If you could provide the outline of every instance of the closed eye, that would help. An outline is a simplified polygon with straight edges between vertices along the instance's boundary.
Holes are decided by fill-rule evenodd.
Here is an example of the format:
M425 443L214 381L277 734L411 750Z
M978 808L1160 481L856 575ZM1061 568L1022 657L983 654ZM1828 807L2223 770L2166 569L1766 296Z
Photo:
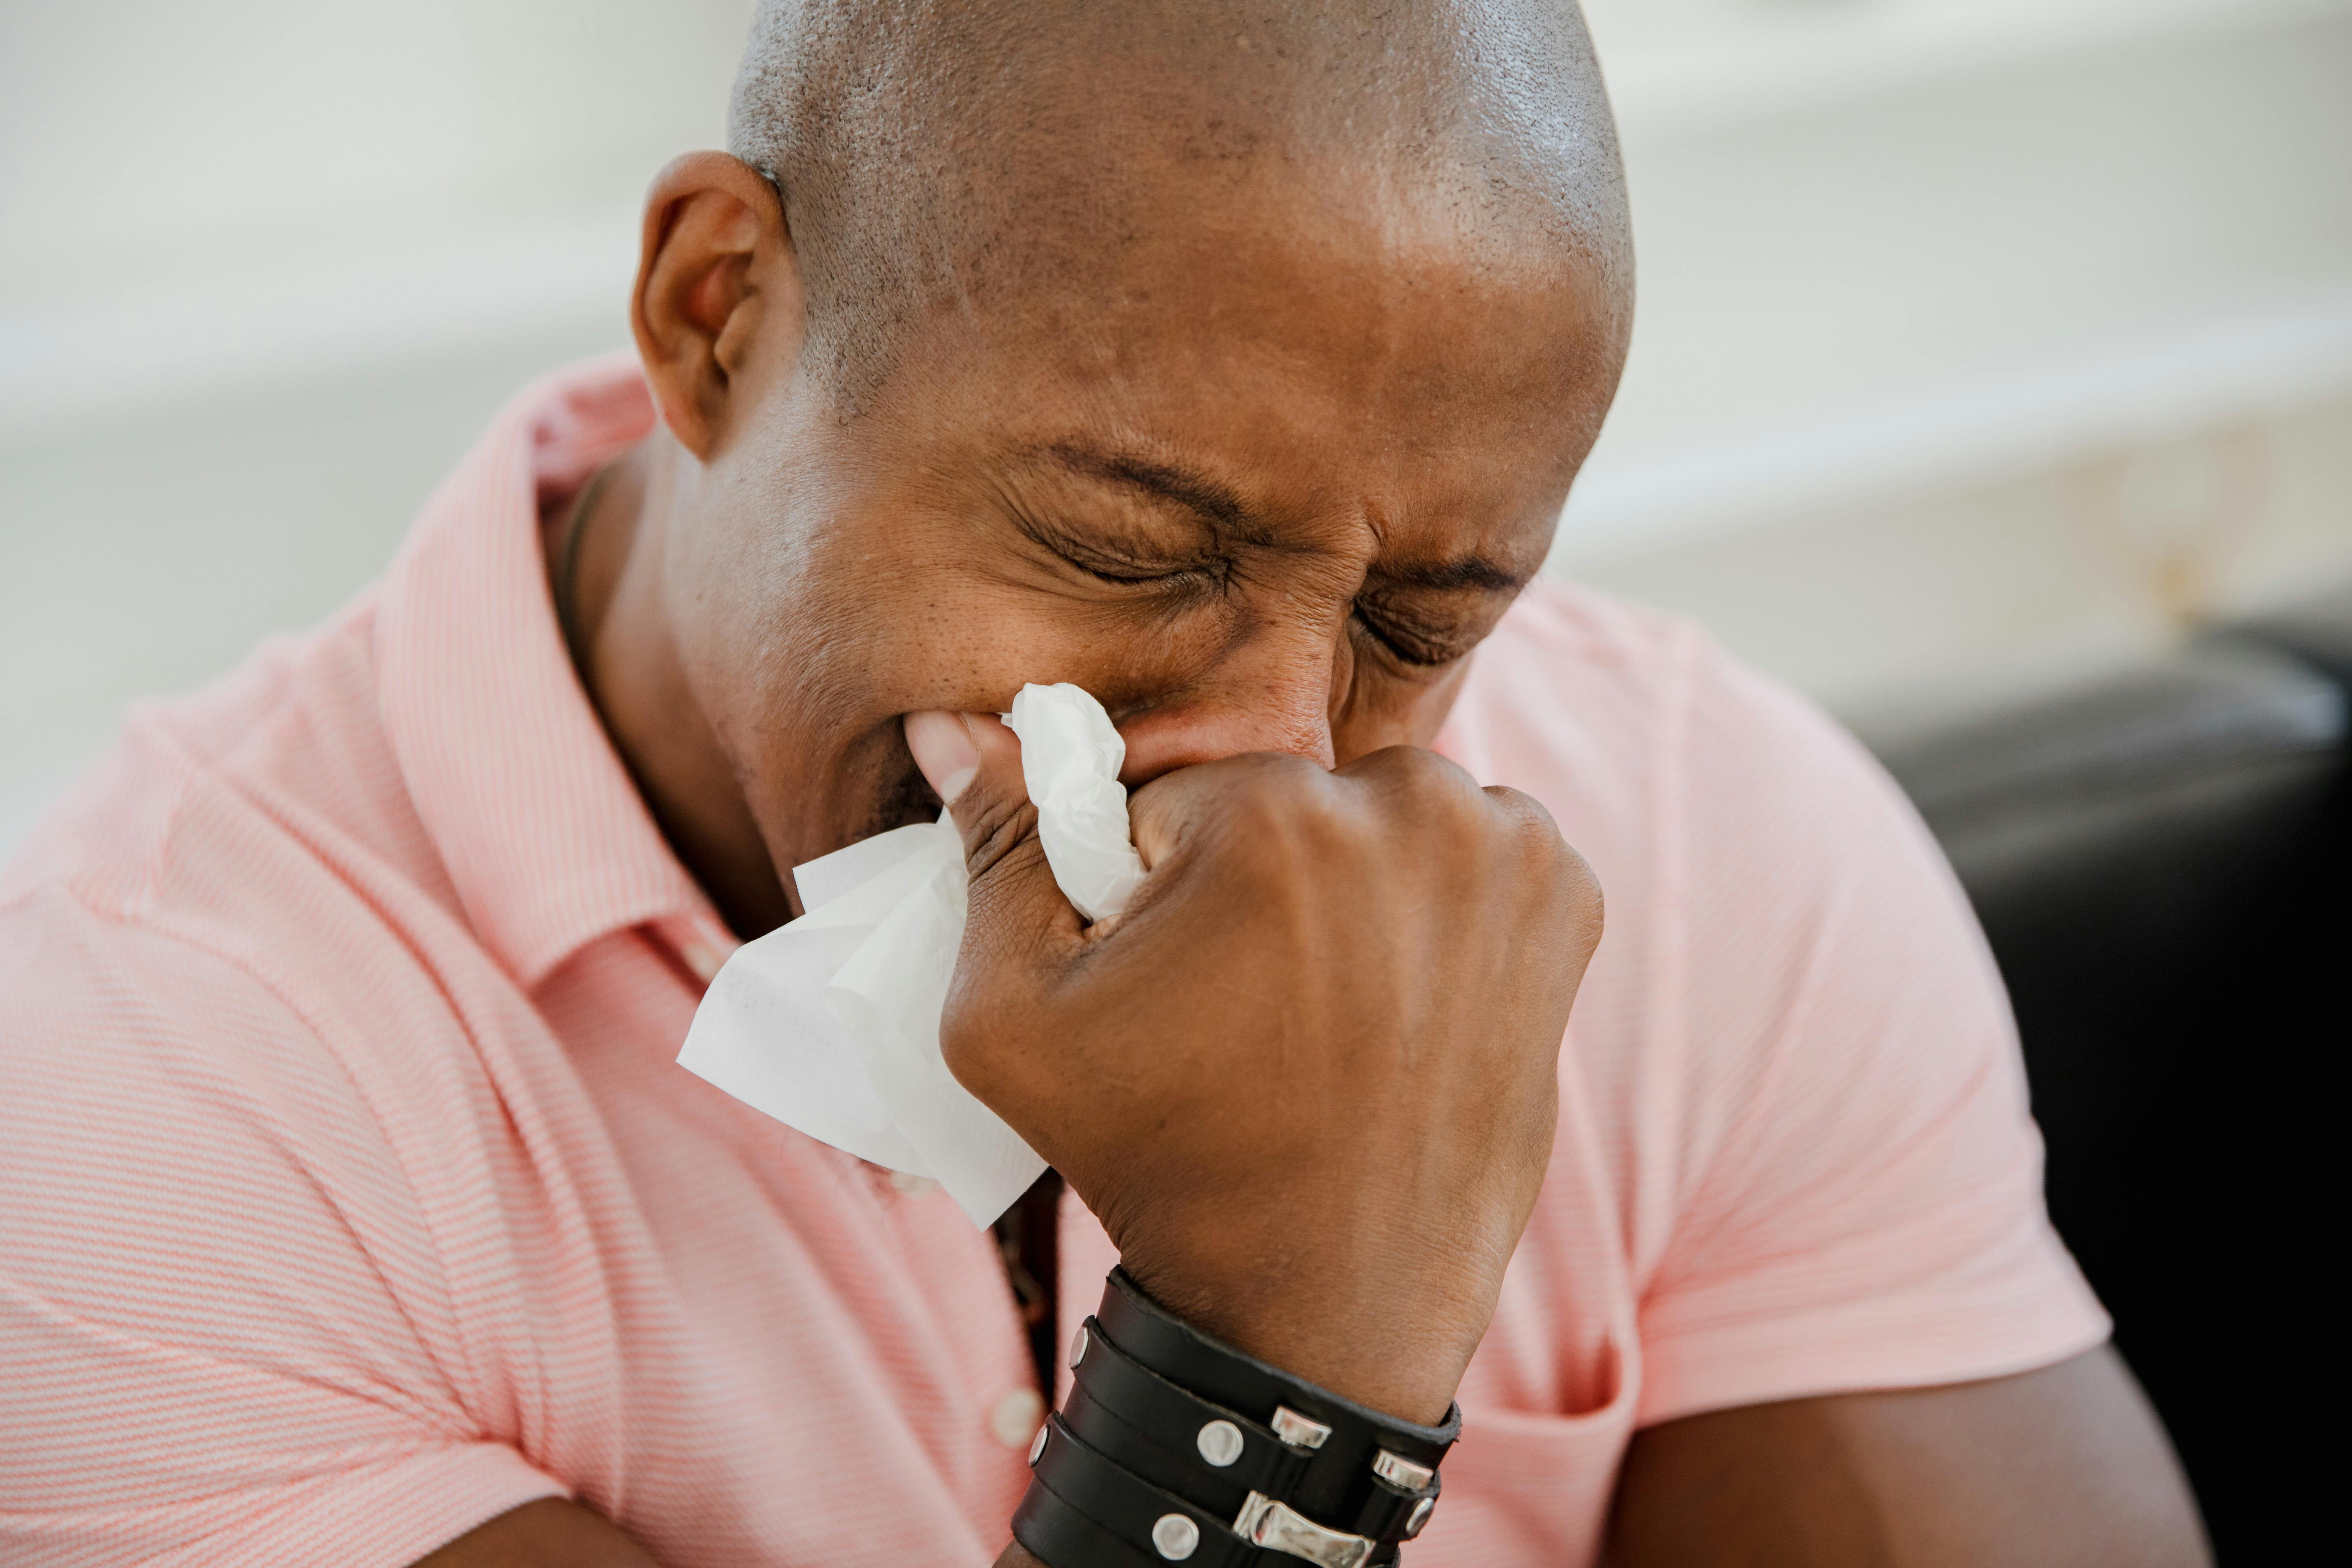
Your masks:
M1094 578L1107 584L1123 586L1143 586L1168 584L1201 574L1198 569L1190 567L1150 572L1118 570L1099 565L1065 552L1056 552L1074 566Z
M1353 609L1352 619L1376 645L1400 664L1418 669L1436 669L1453 663L1468 653L1468 646L1433 639L1370 612L1360 601Z
M1119 549L1115 542L1087 538L1025 514L1020 520L1022 531L1037 545L1075 569L1101 583L1122 587L1162 587L1190 585L1220 578L1222 563L1195 557L1173 559L1143 555Z

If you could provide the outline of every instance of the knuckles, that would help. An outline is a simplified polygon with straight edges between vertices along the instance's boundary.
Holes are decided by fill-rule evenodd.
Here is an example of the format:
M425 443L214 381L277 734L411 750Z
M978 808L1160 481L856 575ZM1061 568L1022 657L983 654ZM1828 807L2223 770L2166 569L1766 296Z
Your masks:
M1512 881L1523 903L1519 921L1523 929L1547 931L1581 963L1597 946L1604 925L1604 901L1601 885L1589 862L1565 839L1549 811L1537 800L1515 790L1496 786L1486 792L1495 800L1499 817L1507 824L1505 836Z
M1036 810L1030 802L992 795L976 803L971 818L956 817L964 846L967 873L974 885L984 881L1025 843L1035 846Z
M1139 841L1146 816L1187 865L1155 866L1154 879L1175 878L1161 889L1146 884L1143 925L1110 939L1130 955L1175 942L1165 958L1181 967L1227 932L1249 929L1256 955L1278 949L1312 960L1306 972L1346 971L1361 952L1419 952L1432 973L1461 974L1500 964L1487 990L1513 991L1506 971L1573 980L1600 938L1603 908L1598 879L1540 802L1515 789L1481 786L1460 766L1426 750L1398 746L1330 772L1304 758L1276 753L1243 754L1173 773L1136 793ZM1024 887L1045 876L1033 807L1024 800L980 802L962 823L972 902L965 951L942 1022L941 1046L950 1071L983 1101L1021 1100L1038 1091L1032 1063L1036 1018L1128 966L1079 962L1076 937L1064 955L1024 913Z
M1462 767L1429 750L1400 746L1370 754L1333 773L1298 757L1268 753L1235 757L1202 767L1185 808L1192 838L1213 842L1223 870L1258 889L1258 896L1358 879L1403 893L1412 886L1457 907L1502 904L1515 921L1556 931L1563 940L1588 952L1598 939L1601 916L1601 889L1589 864L1564 838L1549 811L1534 797L1508 787L1481 787Z

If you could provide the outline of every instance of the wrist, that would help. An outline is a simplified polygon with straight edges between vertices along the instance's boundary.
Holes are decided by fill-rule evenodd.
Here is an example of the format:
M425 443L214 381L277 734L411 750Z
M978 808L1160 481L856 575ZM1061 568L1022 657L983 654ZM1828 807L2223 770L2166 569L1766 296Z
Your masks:
M1454 1311L1437 1310L1407 1291L1365 1285L1363 1274L1354 1270L1345 1289L1328 1279L1286 1279L1277 1270L1257 1270L1244 1278L1221 1279L1200 1271L1158 1268L1147 1258L1121 1264L1129 1277L1151 1298L1188 1323L1247 1354L1364 1406L1408 1422L1434 1426L1444 1419L1480 1334L1454 1327Z

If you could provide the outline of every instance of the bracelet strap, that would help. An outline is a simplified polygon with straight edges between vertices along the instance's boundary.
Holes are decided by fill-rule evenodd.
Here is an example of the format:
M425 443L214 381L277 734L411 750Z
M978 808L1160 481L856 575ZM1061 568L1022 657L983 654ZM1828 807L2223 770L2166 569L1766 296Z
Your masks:
M1051 1568L1164 1568L1166 1560L1136 1547L1098 1524L1034 1477L1011 1521L1012 1536L1034 1557Z
M1160 1568L1168 1562L1184 1562L1200 1568L1297 1568L1301 1561L1319 1568L1377 1568L1395 1562L1397 1548L1316 1524L1279 1501L1251 1492L1235 1520L1228 1522L1136 1476L1074 1435L1059 1415L1049 1417L1033 1460L1033 1481L1013 1519L1013 1535L1033 1554L1055 1568Z
M1087 1324L1138 1369L1183 1394L1202 1411L1214 1410L1239 1429L1246 1455L1258 1448L1257 1435L1269 1436L1306 1459L1296 1482L1283 1491L1268 1491L1300 1514L1386 1542L1411 1538L1425 1523L1438 1491L1436 1469L1460 1433L1460 1408L1450 1408L1444 1425L1431 1428L1381 1415L1255 1358L1193 1328L1158 1305L1119 1267L1111 1272L1097 1317ZM1189 1410L1157 1426L1123 1414L1124 1399L1110 1395L1087 1375L1084 1340L1075 1370L1094 1397L1164 1448L1183 1451L1168 1423L1189 1419Z
M1234 1349L1166 1312L1119 1268L1111 1273L1098 1315L1087 1320L1072 1345L1073 1388L1063 1410L1049 1416L1032 1451L1033 1481L1013 1520L1015 1539L1053 1568L1147 1568L1174 1561L1212 1568L1391 1568L1431 1516L1441 1489L1436 1468L1461 1431L1458 1406L1435 1428L1387 1417Z
M1271 1429L1245 1415L1199 1397L1132 1360L1103 1333L1098 1319L1087 1320L1073 1386L1062 1414L1076 1435L1127 1468L1231 1520L1250 1492L1291 1499L1306 1471L1309 1457L1284 1443Z

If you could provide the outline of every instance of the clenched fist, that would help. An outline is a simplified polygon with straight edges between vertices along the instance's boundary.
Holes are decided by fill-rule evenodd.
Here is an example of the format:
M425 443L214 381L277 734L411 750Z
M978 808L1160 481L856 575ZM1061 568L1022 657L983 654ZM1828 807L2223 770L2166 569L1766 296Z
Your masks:
M970 917L940 1032L949 1068L1060 1172L1105 1226L1132 1276L1169 1309L1244 1350L1374 1408L1425 1425L1441 1420L1490 1316L1547 1165L1557 1116L1557 1054L1577 987L1601 929L1601 899L1588 868L1538 804L1509 789L1482 789L1461 768L1428 751L1398 746L1329 771L1291 755L1246 754L1161 775L1131 797L1134 840L1150 874L1122 916L1087 928L1052 879L1023 783L1017 739L992 717L915 714L908 742L962 831L970 873Z

